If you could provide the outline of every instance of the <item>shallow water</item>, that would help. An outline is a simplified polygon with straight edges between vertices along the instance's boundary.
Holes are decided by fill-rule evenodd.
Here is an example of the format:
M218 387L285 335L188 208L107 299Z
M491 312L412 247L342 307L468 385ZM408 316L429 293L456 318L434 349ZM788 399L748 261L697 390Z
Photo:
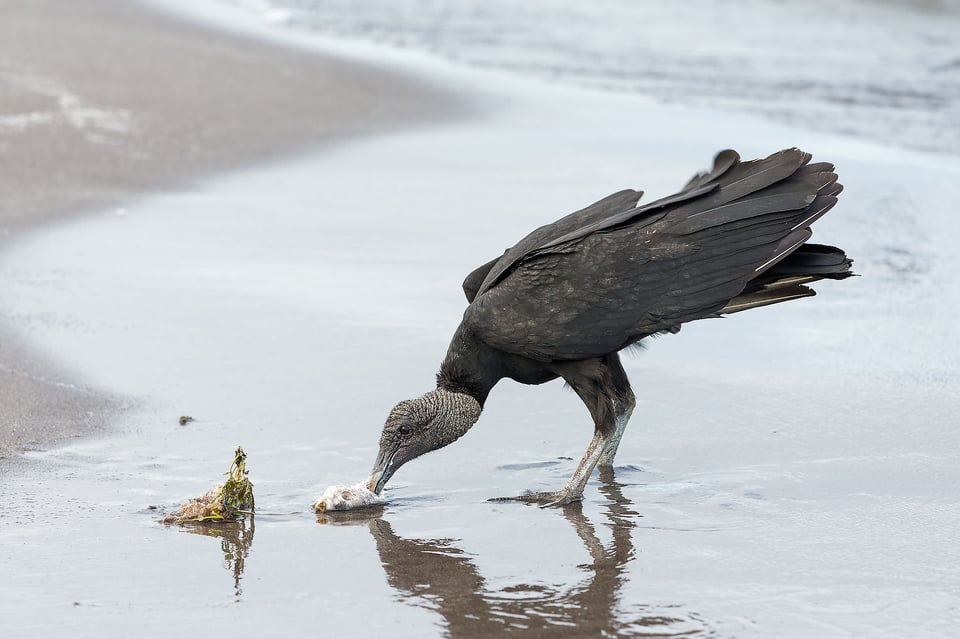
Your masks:
M479 117L463 123L364 140L318 157L230 177L25 237L0 259L4 320L96 384L139 402L116 431L55 450L34 452L0 481L0 628L5 636L44 636L68 627L73 637L106 637L228 627L248 636L276 631L368 636L383 628L400 637L483 637L507 630L520 636L943 637L960 622L960 504L960 434L960 351L954 320L959 309L955 211L943 204L960 199L959 161L761 123L748 116L659 106L637 97L538 87L495 74L449 70L451 85L473 86ZM481 421L462 441L404 467L388 488L389 505L367 513L317 518L308 506L328 484L359 481L373 464L381 422L394 402L427 391L464 306L461 277L531 229L621 187L645 187L648 201L672 191L734 141L747 157L796 144L837 163L846 190L837 208L817 224L815 239L846 247L864 277L819 285L819 297L691 326L625 361L639 400L612 476L595 475L580 506L552 511L485 499L563 485L592 434L587 414L574 395L555 383L531 389L507 382L495 388ZM226 471L237 443L247 450L259 514L241 528L176 528L157 523L162 513L210 488Z
M521 4L507 0L366 0L225 0L259 12L274 23L336 36L370 39L397 47L424 50L464 64L500 69L559 82L641 94L672 103L748 112L814 129L859 136L901 146L955 153L960 137L960 3L956 0L895 1L883 0L768 0L659 2L654 0L529 0Z

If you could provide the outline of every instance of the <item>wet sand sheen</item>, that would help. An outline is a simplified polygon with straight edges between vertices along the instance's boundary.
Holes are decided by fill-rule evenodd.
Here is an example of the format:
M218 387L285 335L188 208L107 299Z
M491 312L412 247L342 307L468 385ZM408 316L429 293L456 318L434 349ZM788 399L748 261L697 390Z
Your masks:
M72 1L36 0L0 4L0 227L0 248L19 232L62 217L131 203L144 194L187 185L200 177L420 121L448 117L458 110L452 95L413 78L398 76L369 66L217 31L170 15L143 4L92 0ZM91 430L125 404L61 369L54 357L43 358L22 345L22 336L0 324L0 459L22 448L41 446Z

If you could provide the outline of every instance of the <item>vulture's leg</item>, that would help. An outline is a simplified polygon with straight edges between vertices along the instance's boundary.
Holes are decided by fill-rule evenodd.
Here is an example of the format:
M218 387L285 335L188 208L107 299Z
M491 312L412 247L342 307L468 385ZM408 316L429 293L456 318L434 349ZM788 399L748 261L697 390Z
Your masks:
M614 459L627 424L631 416L635 406L635 396L627 384L625 397L615 407L615 426L614 433L607 441L598 462L598 466L612 466ZM626 379L625 373L623 378Z
M597 359L557 364L557 371L582 399L589 410L594 423L594 435L575 471L565 487L558 491L528 493L511 499L554 506L568 504L582 499L582 494L591 474L601 460L606 464L612 462L634 404L633 394L617 354Z

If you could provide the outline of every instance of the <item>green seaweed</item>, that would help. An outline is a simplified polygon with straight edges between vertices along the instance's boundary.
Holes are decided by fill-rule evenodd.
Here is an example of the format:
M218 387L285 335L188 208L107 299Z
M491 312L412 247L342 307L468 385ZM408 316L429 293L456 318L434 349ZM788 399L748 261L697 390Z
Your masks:
M253 485L248 476L249 472L246 468L246 455L242 448L238 446L232 463L227 473L228 478L224 483L221 491L222 497L224 519L236 520L238 514L252 514L254 507Z
M224 483L205 494L183 505L177 514L164 518L164 523L211 522L234 522L244 515L253 514L254 506L253 484L249 479L249 472L246 468L246 453L238 446Z

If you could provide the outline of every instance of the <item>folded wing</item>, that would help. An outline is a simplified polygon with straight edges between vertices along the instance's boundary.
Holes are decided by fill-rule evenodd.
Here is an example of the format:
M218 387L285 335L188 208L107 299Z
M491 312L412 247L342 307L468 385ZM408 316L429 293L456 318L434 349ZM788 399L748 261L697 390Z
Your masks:
M797 277L823 278L823 274L795 272L804 262L796 259L789 276L760 283L758 279L803 246L811 234L809 226L833 206L841 189L831 164L809 164L811 156L797 149L787 149L762 160L742 162L733 150L717 155L712 171L695 176L679 193L642 207L633 207L640 195L633 191L622 191L553 224L537 229L503 255L474 271L463 285L471 304L464 319L482 340L499 349L539 360L578 360L613 352L656 332L679 329L680 323L742 309L729 306L739 295L754 294L754 299L741 299L743 309L810 294ZM768 288L785 278L794 280L771 292ZM812 250L800 252L815 262ZM850 262L843 256L846 275Z

